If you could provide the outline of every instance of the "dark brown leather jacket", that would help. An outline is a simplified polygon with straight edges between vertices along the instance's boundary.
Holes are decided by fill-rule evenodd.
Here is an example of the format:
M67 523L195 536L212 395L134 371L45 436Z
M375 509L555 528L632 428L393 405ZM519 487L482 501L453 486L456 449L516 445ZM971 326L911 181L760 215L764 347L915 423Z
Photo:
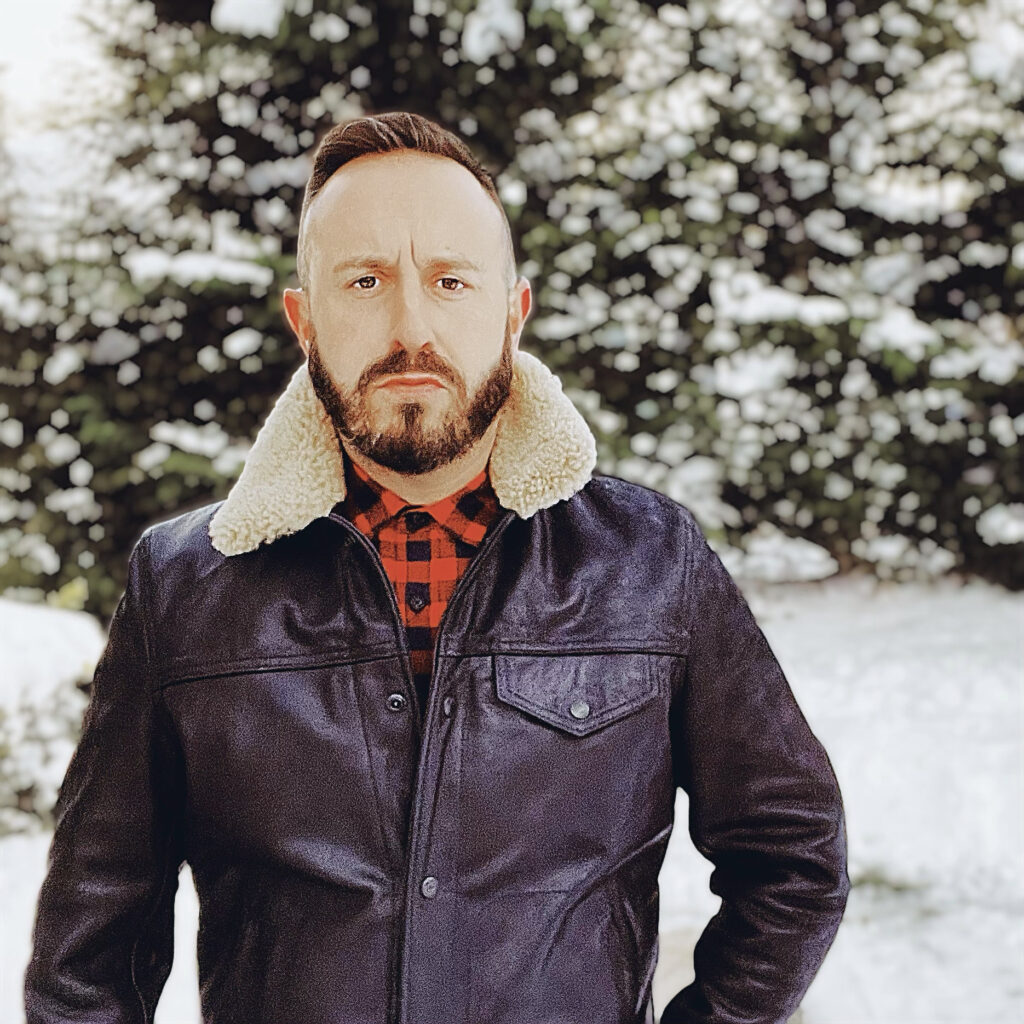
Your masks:
M27 1024L148 1024L171 965L173 904L180 867L189 862L200 900L199 971L204 1024L640 1024L652 1021L651 982L658 951L658 876L671 830L676 786L688 792L692 842L714 865L710 888L723 902L696 944L694 981L670 1001L661 1024L784 1022L797 1006L837 933L849 886L842 801L830 762L795 702L786 678L741 594L685 506L655 491L592 471L592 460L519 478L543 456L523 454L513 418L491 458L492 481L505 507L458 585L440 625L429 705L420 722L403 629L391 587L374 546L331 505L325 513L282 511L274 523L257 515L245 489L278 460L291 413L269 420L231 497L147 529L132 554L128 586L112 620L78 748L63 783L25 983ZM524 374L544 375L524 363L518 393L536 398ZM288 394L307 387L298 374Z

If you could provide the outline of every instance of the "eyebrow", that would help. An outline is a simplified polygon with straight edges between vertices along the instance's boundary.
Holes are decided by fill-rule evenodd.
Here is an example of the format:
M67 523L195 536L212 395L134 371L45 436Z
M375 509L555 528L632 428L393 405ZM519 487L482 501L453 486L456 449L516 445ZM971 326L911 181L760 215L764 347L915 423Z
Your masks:
M366 253L349 257L335 264L332 273L337 274L358 269L387 269L394 264L386 258L378 254ZM426 261L425 267L429 269L447 268L451 269L470 270L482 275L483 270L478 264L458 254L447 256L435 256Z

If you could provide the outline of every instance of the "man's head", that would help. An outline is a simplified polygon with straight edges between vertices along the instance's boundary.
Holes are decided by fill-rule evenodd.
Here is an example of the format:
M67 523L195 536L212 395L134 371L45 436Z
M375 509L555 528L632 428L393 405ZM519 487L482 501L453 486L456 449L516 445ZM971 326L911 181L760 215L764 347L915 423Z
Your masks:
M418 115L395 113L357 119L332 128L318 147L302 210L297 271L301 288L284 291L285 313L308 359L312 384L344 441L371 460L400 473L426 473L467 452L485 433L508 396L514 355L530 305L530 283L516 276L511 234L491 177L457 137ZM411 371L431 376L434 382L400 387L388 379Z

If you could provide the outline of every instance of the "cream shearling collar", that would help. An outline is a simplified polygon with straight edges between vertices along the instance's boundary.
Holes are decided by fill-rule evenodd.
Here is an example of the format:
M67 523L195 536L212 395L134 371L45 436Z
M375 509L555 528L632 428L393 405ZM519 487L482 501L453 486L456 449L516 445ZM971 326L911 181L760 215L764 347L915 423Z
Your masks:
M240 475L207 528L215 549L228 556L255 550L259 545L298 531L328 512L345 497L344 465L336 434L326 410L315 394L305 361L299 366L258 432ZM498 424L489 463L490 482L501 505L524 518L570 496L587 484L596 463L596 442L585 420L562 389L561 381L534 355L517 350L509 398L498 415Z

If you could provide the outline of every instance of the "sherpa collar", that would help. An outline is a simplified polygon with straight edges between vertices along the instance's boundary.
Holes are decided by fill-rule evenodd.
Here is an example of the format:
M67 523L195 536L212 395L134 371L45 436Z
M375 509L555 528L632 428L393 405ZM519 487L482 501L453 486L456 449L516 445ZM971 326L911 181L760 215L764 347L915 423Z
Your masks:
M213 546L224 555L240 554L297 531L328 512L345 497L344 463L332 422L313 389L306 362L300 364L256 436L240 476L208 526ZM501 410L489 463L490 482L501 505L524 517L573 495L589 481L596 462L596 442L585 420L562 389L561 381L535 356L517 350L509 399Z

